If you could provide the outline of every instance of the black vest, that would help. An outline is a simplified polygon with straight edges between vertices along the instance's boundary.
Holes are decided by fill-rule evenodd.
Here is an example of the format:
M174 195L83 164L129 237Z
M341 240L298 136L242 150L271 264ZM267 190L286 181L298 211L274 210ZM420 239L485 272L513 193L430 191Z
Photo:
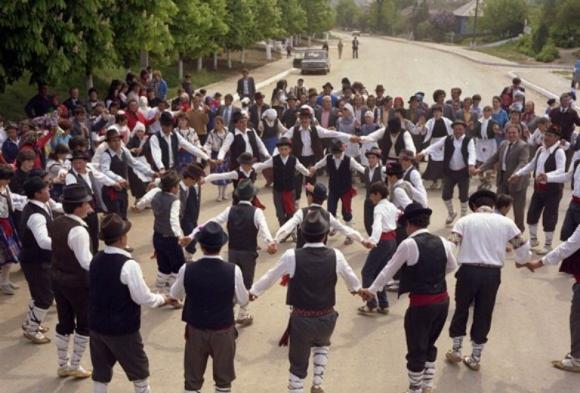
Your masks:
M233 301L235 292L235 265L218 259L202 257L199 261L187 265L184 277L184 285L186 293L185 303L181 320L198 329L223 329L234 325Z
M227 226L229 237L229 249L233 250L248 251L257 251L257 242L258 228L255 227L254 218L256 207L254 206L243 203L239 203L236 205L232 206L229 213Z
M374 169L373 175L371 180L369 177L370 169L369 167L365 167L364 177L364 181L367 193L367 198L369 195L369 191L371 184L375 183L376 182L382 182L383 180L381 170L382 172L382 167L383 166L379 165Z
M129 287L121 282L120 278L122 269L129 257L119 254L107 254L102 251L96 254L91 262L89 274L89 328L100 334L117 336L135 333L140 329L141 317L141 307L132 300Z
M447 127L444 120L441 118L442 119L435 120L434 123L431 138L438 138L447 137L449 134L447 130Z
M291 191L295 189L295 174L297 158L293 156L289 156L285 165L283 163L282 159L279 154L273 157L273 186L274 190L279 192L286 191Z
M287 295L287 304L292 306L297 309L316 311L325 310L331 308L335 305L335 287L337 282L336 263L336 254L333 249L325 247L309 248L295 249L295 272L293 277L289 280Z
M263 128L262 138L274 138L278 136L278 129L279 121L280 120L276 119L273 126L269 126L266 121L263 119L261 119Z
M401 270L401 274L399 288L399 296L408 292L415 294L438 294L446 291L446 283L445 278L447 261L447 257L445 247L440 237L429 233L422 233L413 237L417 245L419 252L419 258L416 264L411 266L404 264Z
M314 210L318 210L326 221L330 222L330 213L321 206L309 206L301 209L302 211L303 219L307 216L308 212ZM304 238L302 234L301 228L300 225L297 229L297 236L296 249L302 248L304 246L305 242ZM326 240L324 242L326 245Z
M567 258L562 261L559 271L564 273L571 274L576 276L580 276L580 249L573 254Z
M327 155L327 168L329 176L329 191L339 196L341 196L352 188L352 174L350 168L350 157L345 154L338 168L337 169L333 155Z
M20 260L24 263L51 263L51 251L40 248L32 232L28 227L27 223L31 215L38 213L45 217L47 226L53 221L50 215L45 209L30 202L28 202L24 208L20 217L19 232L22 244L22 247L20 253Z
M487 139L493 139L495 138L495 134L493 130L494 126L497 124L496 121L490 118L488 122L487 128L485 131L487 135ZM483 134L482 134L484 130L482 130L482 122L480 121L476 121L474 129L474 136L481 139Z
M78 221L66 216L58 217L48 225L49 234L52 241L52 277L53 283L68 287L81 288L88 288L88 273L80 264L73 251L68 245L68 238L70 231L74 228L82 226ZM85 246L91 247L90 243Z
M246 142L241 134L234 134L234 140L230 148L230 169L233 170L238 168L239 164L237 160L240 155L246 151ZM260 157L257 139L256 134L252 130L247 130L246 133L248 137L249 142L253 152L253 156L256 161L259 161Z
M113 155L108 149L106 152L111 158L110 169L112 172L120 176L127 181L128 177L128 160L124 151L121 154L122 157L120 159L117 154Z
M322 158L324 154L324 149L316 128L313 124L310 127L310 131L311 147L315 157L318 160ZM292 150L294 155L301 161L302 157L303 142L301 136L301 125L295 126L293 131L292 146Z
M403 180L404 180L410 183L414 186L414 185L411 180L411 174L412 172L418 170L413 166L410 167L410 168L405 174L403 178Z
M557 147L548 157L544 164L544 172L548 173L556 170L557 165L555 156L560 147ZM560 192L563 188L563 183L552 183L548 182L550 183L546 183L546 192ZM537 149L536 158L533 175L535 180L537 169L539 156L541 153L541 149Z
M155 135L156 139L157 137L162 156L161 160L166 170L170 170L170 165L169 146L167 142L163 136L162 138L162 131ZM173 162L174 166L177 164L177 160L179 147L179 141L177 136L173 130L170 136ZM155 170L160 170L154 164Z
M393 145L388 129L386 129L382 139L379 142L379 146L381 150L382 154L382 159L385 163L389 157L389 156L394 157L398 157L401 150L405 149L404 134L409 131L401 130L399 134L395 140L394 149L394 154L389 154Z
M243 171L239 168L237 170L238 175L238 179L237 180L233 180L232 183L234 187L234 189L237 188L238 183L243 180L250 180L253 182L255 182L257 178L257 174L255 170L253 168L249 176Z
M97 192L98 188L97 182L92 171L88 171L88 174L91 184L89 185L82 176L78 175L71 169L68 173L75 177L77 184L82 185L86 190L88 195L91 195L92 197L91 205L94 211L100 211L101 203L99 192Z
M200 210L201 191L198 196L197 187L193 186L188 189L187 197L181 186L180 189L180 209L181 207L180 216L180 223L182 230L186 233L191 232L197 224L199 216Z
M450 174L451 170L449 166L450 162L455 150L454 143L455 136L451 135L446 138L444 145L444 157L445 169L445 173ZM462 157L465 164L465 168L460 171L468 175L468 147L471 137L465 136L462 142L461 151Z

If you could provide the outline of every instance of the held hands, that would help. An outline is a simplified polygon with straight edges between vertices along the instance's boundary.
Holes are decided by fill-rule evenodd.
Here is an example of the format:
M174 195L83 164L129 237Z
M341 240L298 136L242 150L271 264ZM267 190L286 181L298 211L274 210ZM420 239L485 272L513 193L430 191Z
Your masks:
M470 165L469 168L469 172L470 176L475 176L477 174L476 169L473 165Z
M361 139L361 137L359 136L354 135L352 136L351 136L349 140L350 140L351 143L360 143Z
M547 175L544 173L537 175L536 180L539 183L547 183L548 181Z
M375 244L369 240L363 240L361 244L368 249L371 249L375 247Z
M358 293L359 297L360 295L362 299L366 301L369 301L375 298L375 294L368 289L366 288L362 288Z
M187 236L183 236L178 239L178 242L181 247L186 247L191 243L192 239Z
M179 300L173 298L168 295L164 294L163 295L164 301L163 305L168 305L175 306L179 304Z
M415 157L417 161L418 161L422 160L425 156L426 155L422 152L418 152L420 153L417 153Z
M310 176L313 177L315 176L316 172L316 170L314 166L313 166L309 168Z
M249 296L249 300L251 301L255 301L258 297L259 296L252 294L250 291Z
M516 266L519 270L519 268L524 268L524 267L531 271L532 273L536 270L544 266L543 262L540 260L536 260L538 261L531 261L527 263L523 264L517 264L516 262Z
M514 174L513 174L508 178L508 182L511 183L513 183L517 181L519 178L519 176Z
M268 245L267 248L267 252L271 255L275 254L277 252L278 248L277 244L275 241L271 241Z

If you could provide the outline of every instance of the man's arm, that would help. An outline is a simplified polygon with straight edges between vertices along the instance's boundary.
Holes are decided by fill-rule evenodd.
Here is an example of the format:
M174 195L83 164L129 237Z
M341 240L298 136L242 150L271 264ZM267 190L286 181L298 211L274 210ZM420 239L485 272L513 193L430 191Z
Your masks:
M368 289L370 292L375 293L383 289L392 278L407 261L412 262L416 262L418 253L416 250L413 256L412 247L417 249L416 242L411 238L404 240L398 247L393 255Z
M131 298L134 302L140 305L146 305L152 308L161 306L161 305L165 304L165 298L161 295L152 293L144 280L142 271L138 263L133 260L127 260L122 269L120 279L122 283L128 286Z
M282 256L276 265L269 270L256 282L255 282L250 290L250 294L257 296L259 296L268 289L283 276L287 274L291 277L293 277L295 270L295 249L288 249Z
M357 162L355 158L351 157L350 158L350 167L351 171L354 170L355 170L360 173L363 174L365 173L365 167L358 162Z
M468 144L468 166L472 166L472 167L476 165L476 153L475 144L473 139L471 139Z
M271 157L265 161L260 163L261 162L254 163L253 165L253 169L258 173L262 172L265 169L274 167L273 166L273 158ZM298 160L297 163L298 165Z
M173 233L175 237L179 238L183 237L183 232L181 228L180 221L180 209L181 203L179 199L175 199L172 204L170 211L170 225Z
M412 138L411 132L406 132L400 131L403 132L403 138L405 146L406 149L416 154L416 148Z
M123 151L127 158L127 163L131 168L144 174L151 177L155 175L155 173L149 164L136 159L132 156L130 152L126 147L122 147Z
M296 163L295 170L301 174L307 177L310 176L310 173L306 167L297 160L296 159Z
M355 229L350 227L343 224L330 213L330 227L335 230L352 239L362 243L364 240L363 236Z
M336 262L337 274L343 279L347 286L349 292L354 293L360 291L361 287L361 283L349 264L341 251L335 249L336 257Z
M155 187L150 190L140 199L138 201L135 206L138 210L142 210L151 205L151 203L154 197L158 193L162 191L159 187Z
M419 153L418 154L423 156L432 154L435 151L443 147L445 142L446 138L443 138L433 144L431 144L426 148Z
M259 231L257 236L266 244L270 244L273 240L271 233L268 227L266 219L262 210L260 209L256 209L254 215L254 224Z
M235 297L234 301L242 307L248 304L249 300L249 293L244 284L243 277L241 270L239 266L235 265L235 289L234 293Z
M342 132L330 130L324 128L320 126L316 126L317 131L320 138L336 138L345 141L350 141L353 137L354 135Z
M177 132L176 134L179 142L179 147L182 148L191 154L203 160L209 160L210 158L203 150L187 141L181 134Z
M232 144L234 140L234 134L230 132L228 132L224 141L219 151L218 156L218 160L224 160L224 159L226 155L229 151Z
M88 231L82 226L77 226L70 231L68 235L67 243L69 247L73 252L77 260L83 269L88 271L90 266L91 261L93 256L92 256L89 245L90 245L90 237Z
M288 236L301 224L303 220L303 216L302 209L298 209L293 216L280 227L276 233L275 238L276 243L280 243Z
M161 150L159 144L158 135L152 135L149 139L150 152L155 165L158 169L159 170L163 170L165 169L164 165L162 161L162 155Z
M570 238L564 242L541 259L541 263L549 265L557 265L561 261L569 257L573 254L580 249L580 226L577 226L576 229Z
M264 143L261 138L257 135L256 136L256 140L258 147L259 152L262 156L266 158L270 158L270 155Z
M48 232L46 218L42 214L38 213L33 213L29 218L27 222L27 226L31 231L38 245L41 249L51 251L52 249L52 242Z
M494 154L484 163L479 167L479 171L482 172L492 169L497 162L499 162L500 152L500 148L498 148Z
M188 264L183 264L179 270L175 281L171 287L170 292L170 296L175 299L183 299L186 295L184 284L184 280L185 270Z
M565 173L566 156L565 152L561 149L557 149L555 156L556 162L556 169L553 171L546 173L546 175L551 175L549 174L556 175L564 173Z
M229 172L217 173L213 173L208 175L204 177L205 182L207 183L220 180L238 180L239 176L237 171L231 171Z
M111 159L110 155L105 152L101 155L100 163L99 167L103 174L110 178L112 180L116 182L126 180L121 176L120 176L115 173L110 169Z
M216 216L208 220L203 224L194 229L192 233L187 236L191 239L194 239L195 235L201 230L201 228L209 222L215 222L222 226L226 224L228 221L229 214L231 209L231 206L225 209Z
M329 156L325 156L317 162L315 163L314 168L315 170L319 170L322 168L326 167L327 163L327 157Z
M361 142L366 143L378 142L381 138L383 138L384 134L386 131L386 127L382 127L366 136L361 136Z

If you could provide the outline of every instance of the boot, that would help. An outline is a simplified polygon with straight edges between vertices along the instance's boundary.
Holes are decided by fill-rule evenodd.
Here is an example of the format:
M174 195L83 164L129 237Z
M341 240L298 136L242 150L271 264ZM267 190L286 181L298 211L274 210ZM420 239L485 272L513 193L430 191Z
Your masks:
M448 362L456 364L462 361L462 357L461 353L462 347L463 337L454 337L453 340L453 344L452 349L447 352L446 354L446 358Z
M46 344L50 342L50 339L46 337L43 333L39 331L39 327L42 322L45 318L48 311L48 309L42 309L38 307L34 306L29 311L25 323L26 329L24 332L24 337L31 341L32 343L37 344Z
M480 367L480 362L484 344L480 344L472 343L472 354L468 357L463 358L463 363L469 368L474 371L479 371Z

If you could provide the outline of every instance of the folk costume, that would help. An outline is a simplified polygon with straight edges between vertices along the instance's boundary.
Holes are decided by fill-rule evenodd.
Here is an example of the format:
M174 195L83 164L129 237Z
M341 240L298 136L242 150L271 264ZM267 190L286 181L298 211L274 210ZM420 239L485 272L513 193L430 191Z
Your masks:
M515 262L521 264L528 262L531 256L529 242L524 240L520 231L511 219L497 214L493 214L496 197L495 193L484 189L471 195L469 202L471 209L475 212L457 220L452 231L452 238L459 249L457 260L460 266L456 274L457 280L455 298L456 306L449 330L450 336L453 340L453 347L447 354L447 360L455 363L463 361L470 369L478 370L482 353L491 325L493 311L501 279L501 270L503 266L508 242L513 247L515 254ZM474 304L474 315L470 334L473 348L470 356L463 358L461 353L463 338L466 334L466 328L470 306Z
M423 207L428 208L428 198L427 191L423 183L423 180L419 171L415 166L411 164L406 168L403 167L403 180L411 184L412 197L413 201L420 203Z
M57 348L58 362L57 374L61 377L71 376L77 378L88 378L92 373L85 369L79 364L89 343L89 334L88 317L89 287L88 272L92 258L91 247L91 241L88 231L88 226L82 218L74 214L66 214L58 217L48 225L49 234L52 240L52 259L51 282L57 309L58 320L55 336L55 343ZM78 183L64 187L62 204L80 204L93 201L93 197L87 193L86 187ZM69 343L73 337L73 350L69 359Z
M363 181L366 191L366 195L364 205L364 224L367 235L371 235L372 231L373 217L374 205L369 198L369 191L371 184L378 182L385 182L385 177L381 163L382 151L377 148L372 148L364 153L366 157L373 155L380 161L374 166L366 166L363 176Z
M239 168L240 164L238 158L244 153L250 153L253 162L260 162L271 157L261 138L252 129L240 130L236 128L233 133L228 133L218 153L218 160L224 160L228 152L230 156L230 171L233 171ZM233 114L233 122L236 124L243 115L240 111Z
M445 164L443 150L443 145L429 149L429 159L426 170L423 174L423 179L433 181L432 188L439 188L439 180L443 178L445 170ZM428 144L432 146L443 140L452 134L452 129L451 127L452 121L445 117L441 117L439 118L432 118L427 121L425 125L427 132L424 137L423 144Z
M17 286L10 281L10 275L11 264L18 263L22 245L17 228L17 224L14 212L16 199L23 202L25 197L10 193L10 189L7 185L0 188L0 227L2 230L0 232L0 269L2 272L2 280L0 283L0 289L4 294L13 295ZM0 166L0 179L7 180L13 176L13 171L5 166Z
M312 392L322 392L322 385L327 364L332 335L339 314L334 310L335 300L335 287L339 276L344 280L351 294L360 291L360 282L339 250L327 247L321 243L305 243L304 248L287 250L278 263L253 285L250 291L252 295L259 296L283 276L287 276L288 288L286 303L293 308L287 329L279 345L289 345L290 376L287 390L292 393L303 393L310 356L312 352L313 370ZM305 218L301 228L306 236L322 236L328 232L329 224L320 212L311 212Z
M205 255L193 263L182 266L170 293L173 298L180 299L185 298L182 320L186 323L186 339L184 359L185 371L185 393L199 393L203 385L208 356L211 356L213 361L213 372L217 393L227 393L231 391L231 384L235 377L234 361L237 335L235 325L233 304L246 305L249 299L240 267L224 260L218 255L209 255ZM196 241L202 246L218 249L228 242L228 237L220 225L210 221L196 236Z
M449 302L445 275L457 268L452 244L441 237L431 234L427 227L415 231L397 247L396 251L369 288L369 292L378 293L400 270L399 296L409 293L410 304L405 314L404 326L407 344L407 366L409 382L409 393L418 393L431 391L435 374L435 364L438 350L435 344L444 326L448 314ZM404 222L415 217L423 215L431 216L432 210L414 203L406 207L404 215L400 216L400 221Z
M205 150L210 153L211 159L218 160L218 155L220 150L223 145L228 134L229 134L227 128L219 130L217 128L210 131L204 147ZM223 159L223 162L216 164L211 167L211 173L223 173L229 171L230 154L226 154ZM213 182L213 184L218 186L218 202L227 199L226 192L226 187L229 182L228 180L218 180Z
M366 143L378 142L378 144L382 154L381 156L382 162L386 164L390 162L398 161L399 154L404 149L413 152L414 155L416 151L413 140L410 132L406 130L402 129L401 122L399 118L388 119L387 126L379 129L366 136L361 137L361 142Z

